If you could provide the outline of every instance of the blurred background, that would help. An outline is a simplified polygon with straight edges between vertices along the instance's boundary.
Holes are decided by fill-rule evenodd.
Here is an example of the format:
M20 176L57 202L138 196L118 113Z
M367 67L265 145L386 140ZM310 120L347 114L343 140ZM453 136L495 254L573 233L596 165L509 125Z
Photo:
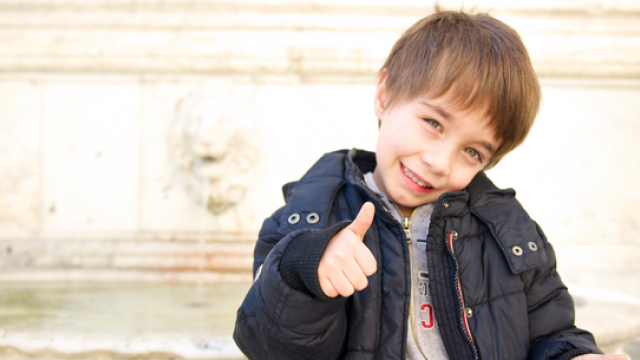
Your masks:
M0 0L0 290L0 356L7 359L242 359L231 340L235 312L251 283L252 251L262 220L283 204L281 185L299 178L322 153L342 148L375 149L377 122L373 112L373 94L377 72L394 42L407 27L433 11L433 2L411 0ZM640 348L633 340L640 332L640 158L640 0L488 1L439 1L447 9L487 12L518 30L527 47L543 88L542 109L527 141L487 173L499 187L514 187L521 203L542 227L557 251L559 272L576 298L578 322L594 332L602 348L632 353Z

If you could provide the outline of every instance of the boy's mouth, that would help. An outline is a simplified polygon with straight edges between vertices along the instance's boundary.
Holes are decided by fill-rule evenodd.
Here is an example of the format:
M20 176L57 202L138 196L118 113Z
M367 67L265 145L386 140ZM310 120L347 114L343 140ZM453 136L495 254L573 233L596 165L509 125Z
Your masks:
M415 183L421 187L427 189L433 189L433 186L432 186L428 183L420 178L409 170L407 167L402 164L401 165L402 169L405 175L411 179Z

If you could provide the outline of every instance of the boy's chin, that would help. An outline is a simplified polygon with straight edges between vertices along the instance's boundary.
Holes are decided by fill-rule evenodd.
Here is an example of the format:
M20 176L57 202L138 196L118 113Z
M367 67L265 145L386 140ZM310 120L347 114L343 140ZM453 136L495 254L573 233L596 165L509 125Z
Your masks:
M393 201L400 207L406 209L410 209L412 210L422 205L436 202L441 194L432 192L427 196L419 198L408 199L404 199L400 201Z

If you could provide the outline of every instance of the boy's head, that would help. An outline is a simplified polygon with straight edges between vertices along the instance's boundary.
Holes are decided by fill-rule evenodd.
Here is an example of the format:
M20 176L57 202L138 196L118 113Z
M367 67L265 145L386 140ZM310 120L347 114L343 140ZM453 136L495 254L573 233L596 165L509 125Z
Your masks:
M405 189L409 192L418 191L417 201L432 202L435 195L464 188L479 171L492 167L505 155L523 142L533 123L540 104L540 88L526 49L515 31L503 23L485 14L470 15L465 13L440 11L437 7L435 13L419 21L407 30L394 45L382 68L376 93L374 109L381 123L378 145L378 167L373 175L381 190L397 202L402 201L403 195L398 193L393 196L393 187L407 185L407 180L418 180L419 188ZM421 196L420 188L433 192L430 196ZM401 169L400 174L391 174L398 162ZM385 157L392 163L385 174Z

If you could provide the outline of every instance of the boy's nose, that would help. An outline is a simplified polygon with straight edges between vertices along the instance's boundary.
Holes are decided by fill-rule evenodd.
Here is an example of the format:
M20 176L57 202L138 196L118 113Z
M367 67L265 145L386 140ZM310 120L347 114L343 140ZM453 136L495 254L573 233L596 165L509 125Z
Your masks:
M445 176L449 175L450 170L450 166L452 162L452 155L453 157L452 149L450 149L446 146L434 146L422 152L422 159L424 163L428 166L433 174L440 176Z

